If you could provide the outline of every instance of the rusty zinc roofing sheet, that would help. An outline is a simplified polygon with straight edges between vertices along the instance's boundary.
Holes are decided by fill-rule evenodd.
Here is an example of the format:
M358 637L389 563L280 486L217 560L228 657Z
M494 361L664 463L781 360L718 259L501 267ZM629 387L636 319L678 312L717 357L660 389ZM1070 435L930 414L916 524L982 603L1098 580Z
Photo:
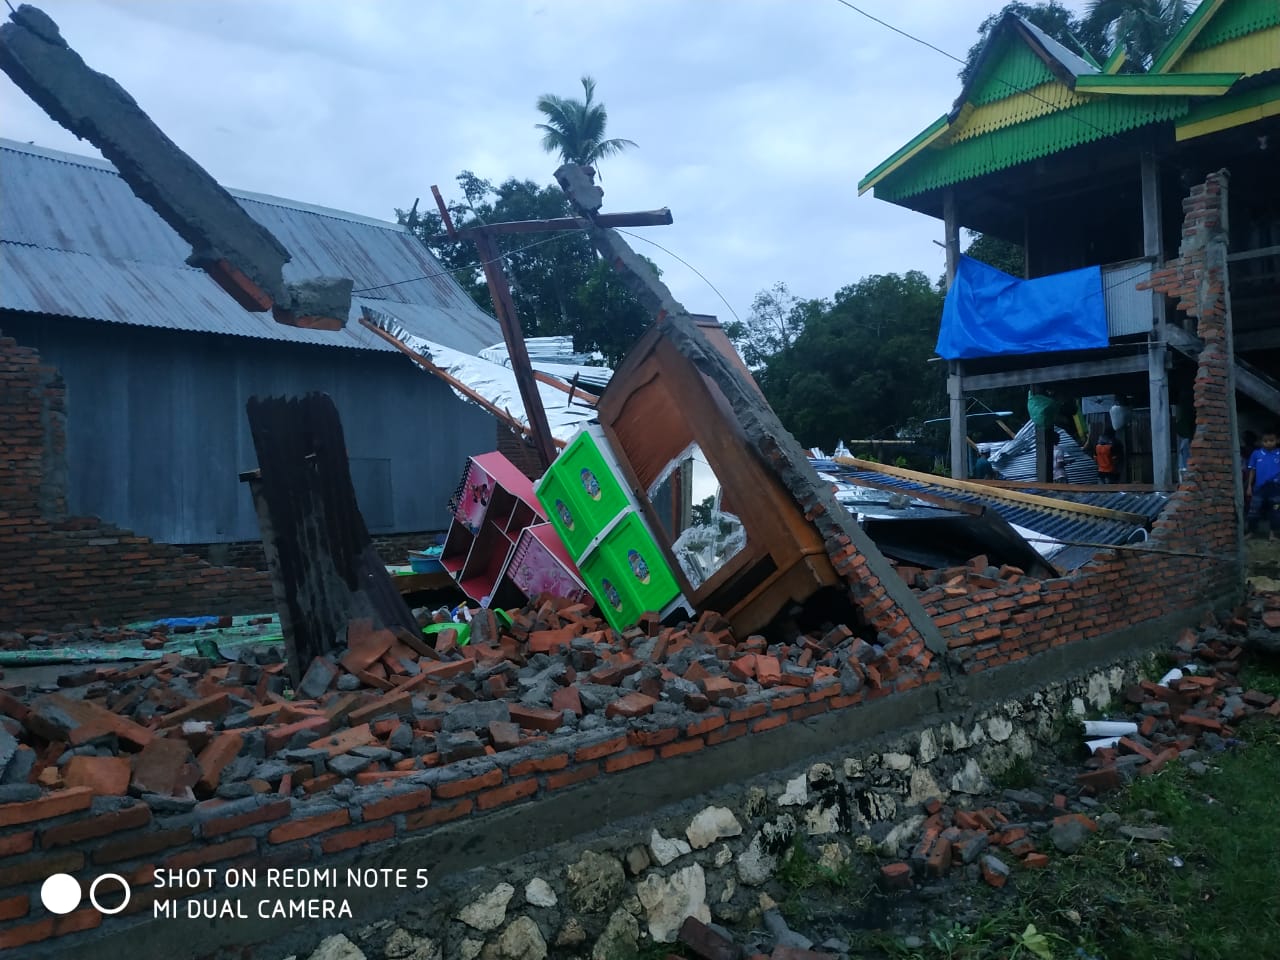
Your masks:
M337 334L288 327L239 307L206 274L185 264L190 248L147 204L140 200L107 162L0 139L0 308L180 330L379 350L394 350L357 324L364 305L392 315L413 334L473 354L501 339L501 329L462 290L415 237L398 225L278 198L230 191L249 213L278 237L294 257L284 270L287 281L320 275L351 277L357 291L347 329Z

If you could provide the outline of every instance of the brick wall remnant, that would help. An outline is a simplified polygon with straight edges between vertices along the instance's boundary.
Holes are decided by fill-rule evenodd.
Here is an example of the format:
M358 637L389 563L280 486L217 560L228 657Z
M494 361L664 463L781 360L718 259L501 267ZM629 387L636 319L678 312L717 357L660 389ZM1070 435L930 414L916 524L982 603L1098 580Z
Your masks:
M68 414L65 388L55 369L41 364L37 352L0 335L0 455L0 630L41 631L97 621L113 625L153 617L265 612L272 608L269 578L254 570L213 566L174 547L158 544L93 517L67 517L65 423Z

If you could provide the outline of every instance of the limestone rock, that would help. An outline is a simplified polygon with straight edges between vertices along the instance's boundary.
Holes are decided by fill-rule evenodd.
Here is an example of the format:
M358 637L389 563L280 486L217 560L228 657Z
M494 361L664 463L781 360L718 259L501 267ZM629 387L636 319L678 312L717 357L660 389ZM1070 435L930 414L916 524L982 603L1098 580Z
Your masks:
M678 838L666 838L661 836L655 828L651 834L649 850L655 863L664 867L679 857L691 852L691 847L688 842Z
M976 761L971 757L965 761L964 768L953 776L950 785L953 791L974 795L978 795L987 792L991 789L982 770Z
M580 920L571 916L565 923L557 937L555 943L556 947L575 946L584 942L587 938L587 934Z
M758 886L764 883L776 872L778 865L777 857L766 850L761 834L757 833L746 850L737 859L737 872L739 880L746 886Z
M416 936L402 928L397 928L387 940L384 950L387 960L442 960L443 953L441 944L429 938Z
M926 819L921 815L915 815L894 826L878 846L883 855L896 858L900 847L904 846L912 840L918 832Z
M912 759L908 754L900 753L884 753L881 759L881 764L888 769L896 771L904 772L910 769L913 763Z
M650 874L637 888L637 894L646 911L650 935L654 941L665 943L673 942L686 917L693 916L705 923L710 922L711 916L706 901L705 875L700 864L694 864L677 871L665 879L655 874Z
M811 785L819 785L835 781L835 772L831 765L827 763L817 763L812 766L808 773L808 778Z
M921 734L917 754L919 764L928 764L938 757L940 751L937 738L932 729L926 729Z
M723 807L709 806L696 815L685 832L692 849L704 849L717 840L726 837L740 836L742 832L741 825L730 809Z
M615 960L615 958L633 956L637 948L640 932L639 925L635 917L625 909L619 908L611 916L604 930L593 946L591 956L592 960Z
M576 909L586 912L601 912L612 906L619 897L626 883L625 875L620 861L613 857L586 850L579 860L568 868L567 876L571 899Z
M547 882L540 878L534 878L526 885L525 892L526 901L532 906L539 907L554 907L558 901L557 895Z
M480 955L484 947L484 942L472 939L464 939L459 946L459 952L460 960L476 960Z
M648 869L652 862L651 856L647 848L642 845L635 845L628 852L626 856L626 870L632 876L638 876Z
M793 806L806 804L808 800L808 778L804 773L787 782L783 795L777 800L778 806Z
M504 922L507 906L515 893L513 885L502 883L483 896L477 898L462 909L456 918L479 932L488 932L498 928Z
M841 843L828 843L820 847L818 865L834 873L840 871L849 861L848 853Z
M310 956L309 960L366 960L366 954L343 934L339 933L324 939Z
M536 922L526 916L520 916L504 930L497 943L499 957L503 960L546 960L548 953L547 945Z
M833 804L828 806L816 806L805 811L805 825L807 833L814 836L825 835L838 832L840 828L840 811L837 805Z
M915 768L911 774L906 802L908 806L923 803L932 798L945 799L948 792L942 788L928 771L921 768Z
M732 851L727 844L722 844L720 848L716 851L714 858L714 864L717 868L721 868L725 866L732 860L733 856Z
M1013 732L1013 723L1008 719L1001 716L996 716L989 719L986 726L987 732L990 737L994 742L1002 743L1008 740Z

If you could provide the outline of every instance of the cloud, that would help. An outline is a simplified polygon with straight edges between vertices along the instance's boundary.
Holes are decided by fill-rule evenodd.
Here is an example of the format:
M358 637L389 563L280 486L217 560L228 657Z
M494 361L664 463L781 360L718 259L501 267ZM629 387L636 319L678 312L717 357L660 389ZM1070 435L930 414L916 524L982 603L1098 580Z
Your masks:
M89 65L118 79L164 131L225 185L389 219L437 184L451 197L456 173L466 168L494 181L514 176L549 182L557 161L540 149L534 100L543 92L578 95L580 75L592 73L610 113L610 134L634 139L640 147L603 165L606 210L672 208L676 224L642 231L701 270L742 316L757 291L783 279L798 296L823 297L869 274L920 269L935 277L942 271L939 223L857 192L858 179L946 110L959 91L958 64L829 0L518 0L338 2L334 0L184 0L180 4L132 0L42 0L41 5ZM942 0L861 0L859 7L962 57L988 7ZM96 151L52 122L5 78L0 80L0 136L96 156ZM656 248L640 242L636 247L659 263L673 292L696 312L729 313L704 280Z

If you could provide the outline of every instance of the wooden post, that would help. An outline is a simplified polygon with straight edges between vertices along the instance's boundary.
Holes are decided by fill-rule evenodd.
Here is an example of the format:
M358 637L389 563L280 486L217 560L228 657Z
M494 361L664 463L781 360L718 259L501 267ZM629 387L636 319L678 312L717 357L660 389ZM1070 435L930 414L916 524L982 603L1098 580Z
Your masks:
M955 196L953 188L949 188L944 192L943 201L944 227L944 240L946 256L946 277L948 291L954 281L959 260L959 226L956 211Z
M338 411L328 396L314 393L303 398L250 398L246 409L260 469L241 476L249 484L260 523L287 652L289 675L295 687L315 657L334 653L344 646L350 621L368 618L375 628L402 628L413 634L418 626L374 548L357 505Z
M1152 291L1153 322L1148 354L1149 396L1153 483L1158 490L1172 490L1174 485L1173 443L1170 419L1168 376L1168 350L1165 332L1164 294ZM1140 166L1143 227L1144 257L1153 258L1157 268L1163 261L1163 251L1159 170L1156 158L1150 153L1142 153Z
M496 243L486 232L478 231L471 234L485 274L496 315L502 328L513 370L530 427L535 448L544 471L551 465L557 454L541 397L537 387L524 338Z
M951 372L948 381L948 388L950 407L950 427L951 473L953 478L963 480L968 478L969 455L967 438L967 403L963 388L962 368L959 361L953 361L950 366Z

